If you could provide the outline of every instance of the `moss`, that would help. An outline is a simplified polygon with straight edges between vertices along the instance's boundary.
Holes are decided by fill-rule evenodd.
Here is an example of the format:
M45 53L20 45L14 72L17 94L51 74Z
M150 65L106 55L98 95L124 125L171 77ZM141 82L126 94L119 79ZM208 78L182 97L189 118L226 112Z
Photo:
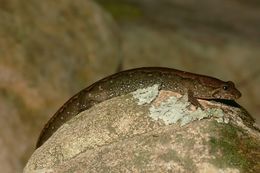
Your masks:
M248 167L249 164L248 163L246 159L238 152L235 144L231 142L219 140L215 138L211 138L210 142L212 147L212 148L211 152L216 153L217 153L219 149L222 151L223 155L223 157L220 157L214 160L215 164L216 164L219 166L223 166L223 165L227 166L238 167Z
M234 168L238 168L246 172L256 171L257 167L259 167L259 162L260 158L259 151L260 146L258 141L258 143L251 137L247 134L240 128L230 124L222 124L214 123L213 126L214 126L213 133L214 133L210 139L209 143L210 145L210 152L216 157L210 161L220 168L230 167Z
M141 10L139 6L138 5L133 3L127 2L120 0L95 0L106 10L117 20L134 20L139 18L143 15Z

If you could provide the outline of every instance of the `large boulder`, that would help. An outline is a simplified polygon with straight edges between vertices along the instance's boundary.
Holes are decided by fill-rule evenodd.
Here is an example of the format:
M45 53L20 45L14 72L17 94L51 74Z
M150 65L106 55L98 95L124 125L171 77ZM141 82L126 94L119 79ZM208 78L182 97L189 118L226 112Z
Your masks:
M158 86L150 87L108 100L102 102L79 114L64 124L39 148L35 151L29 160L24 170L25 173L34 172L214 172L256 172L260 170L259 162L260 158L259 154L260 134L251 117L241 108L212 101L199 100L205 109L196 109L189 103L186 95L181 96L176 93L163 90L159 91Z

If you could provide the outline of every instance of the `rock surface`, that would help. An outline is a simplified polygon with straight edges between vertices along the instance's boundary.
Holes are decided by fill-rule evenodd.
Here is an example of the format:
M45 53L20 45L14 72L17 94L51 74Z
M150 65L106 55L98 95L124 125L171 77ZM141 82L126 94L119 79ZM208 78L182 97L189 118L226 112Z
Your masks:
M256 172L260 170L260 166L259 162L260 158L260 133L252 125L253 121L239 108L229 106L219 103L200 100L205 109L204 111L196 109L184 98L170 91L149 92L151 90L158 90L158 86L151 88L147 88L147 94L157 96L152 100L146 95L144 95L145 91L133 93L105 101L79 114L64 125L54 133L48 141L35 151L25 167L24 172L106 172L223 172ZM197 117L183 124L181 122L191 116ZM166 123L165 119L172 120L177 120L170 123ZM157 115L154 117L154 109L157 109ZM177 101L172 102L173 99L177 99ZM142 102L147 98L147 102ZM177 111L178 107L182 108ZM172 109L174 111L169 114Z

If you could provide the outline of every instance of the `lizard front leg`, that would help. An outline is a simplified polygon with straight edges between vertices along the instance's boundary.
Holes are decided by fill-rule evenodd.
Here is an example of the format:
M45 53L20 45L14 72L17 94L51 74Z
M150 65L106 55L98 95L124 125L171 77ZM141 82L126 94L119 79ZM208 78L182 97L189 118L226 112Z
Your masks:
M203 111L204 109L204 108L198 101L196 97L194 97L194 95L193 91L189 90L188 91L188 101L197 108L200 107Z

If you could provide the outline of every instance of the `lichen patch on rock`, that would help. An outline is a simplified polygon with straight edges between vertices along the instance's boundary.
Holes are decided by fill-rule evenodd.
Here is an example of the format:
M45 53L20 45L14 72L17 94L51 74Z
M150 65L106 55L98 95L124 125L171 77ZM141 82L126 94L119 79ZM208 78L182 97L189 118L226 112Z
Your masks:
M147 103L147 104L152 102L157 96L159 92L159 86L160 86L159 84L155 84L155 85L146 88L140 89L137 90L132 93L134 98L138 99L138 105L142 105Z
M175 96L170 96L167 100L161 101L162 102L158 105L152 105L149 110L150 112L149 116L154 120L162 120L166 125L173 124L180 122L181 126L185 125L191 122L196 120L200 120L204 118L215 117L218 122L228 122L228 120L224 119L223 112L220 108L208 108L205 110L200 109L202 108L198 108L194 110L192 110L192 106L190 102L188 101L188 97L189 96L185 95L180 98Z

